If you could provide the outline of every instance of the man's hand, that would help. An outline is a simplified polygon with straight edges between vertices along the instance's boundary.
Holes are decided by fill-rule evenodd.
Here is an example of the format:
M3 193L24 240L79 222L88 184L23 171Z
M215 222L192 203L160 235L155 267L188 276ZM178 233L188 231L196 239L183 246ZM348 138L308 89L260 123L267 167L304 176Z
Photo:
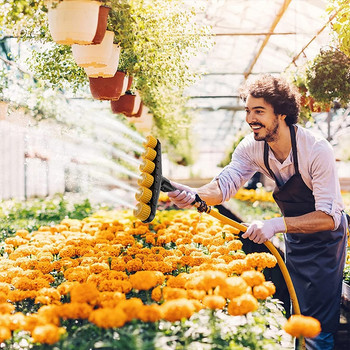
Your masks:
M195 199L196 192L194 189L184 185L176 183L177 182L170 181L173 186L177 188L177 190L171 192L167 192L170 199L177 207L182 208L189 208L193 205L190 204L193 203Z
M242 238L248 238L254 242L260 244L264 243L268 240L272 238L276 233L280 232L284 233L286 232L286 228L284 220L282 217L275 218L261 221L262 220L256 220L252 222L249 226L247 230L242 236Z

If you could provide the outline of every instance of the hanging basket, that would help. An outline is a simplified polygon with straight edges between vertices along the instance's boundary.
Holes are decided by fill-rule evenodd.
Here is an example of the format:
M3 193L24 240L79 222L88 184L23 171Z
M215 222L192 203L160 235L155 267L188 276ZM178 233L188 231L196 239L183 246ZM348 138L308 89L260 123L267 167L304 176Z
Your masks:
M113 77L115 74L117 70L119 62L119 58L121 49L117 44L113 44L112 53L109 61L106 67L85 67L84 69L88 77L95 77L93 78L101 77L106 78Z
M106 6L100 6L99 9L98 23L95 35L92 41L92 44L100 44L102 41L105 35L107 26L108 15L110 10L110 7Z
M54 41L59 44L69 45L76 44L90 44L95 37L98 23L100 2L87 0L63 0L57 3L52 1L47 1L49 30Z
M101 44L93 45L78 45L76 44L72 45L72 50L73 56L78 66L83 67L94 67L98 68L107 66L111 58L113 46L114 32L110 31L106 31L104 38Z
M123 114L128 117L131 117L137 114L140 108L141 103L141 99L139 94L137 91L135 94L127 93L119 98L117 101L111 101L111 106L112 112L116 114L120 113Z
M89 78L90 86L90 90L92 95L95 99L102 100L109 100L114 101L119 99L125 92L128 84L128 80L124 72L117 71L113 77L109 78L104 78L100 77L96 78L91 77Z

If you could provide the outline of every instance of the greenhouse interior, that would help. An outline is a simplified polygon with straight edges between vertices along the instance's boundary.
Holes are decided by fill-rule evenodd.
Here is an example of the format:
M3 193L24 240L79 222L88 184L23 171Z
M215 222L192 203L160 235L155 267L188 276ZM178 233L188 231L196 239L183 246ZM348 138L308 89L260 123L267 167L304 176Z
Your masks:
M0 349L17 350L159 349L230 349L234 350L299 349L350 350L350 0L0 0L0 327Z

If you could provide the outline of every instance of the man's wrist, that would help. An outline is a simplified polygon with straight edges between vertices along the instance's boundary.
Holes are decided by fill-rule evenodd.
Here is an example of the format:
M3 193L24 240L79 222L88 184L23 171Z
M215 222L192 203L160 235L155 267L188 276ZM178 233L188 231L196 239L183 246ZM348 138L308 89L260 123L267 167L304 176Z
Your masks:
M286 233L287 231L287 227L285 222L284 217L278 217L270 219L273 224L275 233Z

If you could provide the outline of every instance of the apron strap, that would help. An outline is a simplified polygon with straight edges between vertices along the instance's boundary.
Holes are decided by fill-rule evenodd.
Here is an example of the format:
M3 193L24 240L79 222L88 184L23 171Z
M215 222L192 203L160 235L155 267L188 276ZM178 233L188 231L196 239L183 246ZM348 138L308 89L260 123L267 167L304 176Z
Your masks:
M295 171L295 174L299 174L298 160L297 151L296 140L296 136L295 132L294 125L290 125L289 127L290 131L292 148L293 159ZM269 165L268 155L269 153L269 148L268 144L265 140L264 143L264 163L266 168L271 176L274 180L278 187L278 182L276 177Z

